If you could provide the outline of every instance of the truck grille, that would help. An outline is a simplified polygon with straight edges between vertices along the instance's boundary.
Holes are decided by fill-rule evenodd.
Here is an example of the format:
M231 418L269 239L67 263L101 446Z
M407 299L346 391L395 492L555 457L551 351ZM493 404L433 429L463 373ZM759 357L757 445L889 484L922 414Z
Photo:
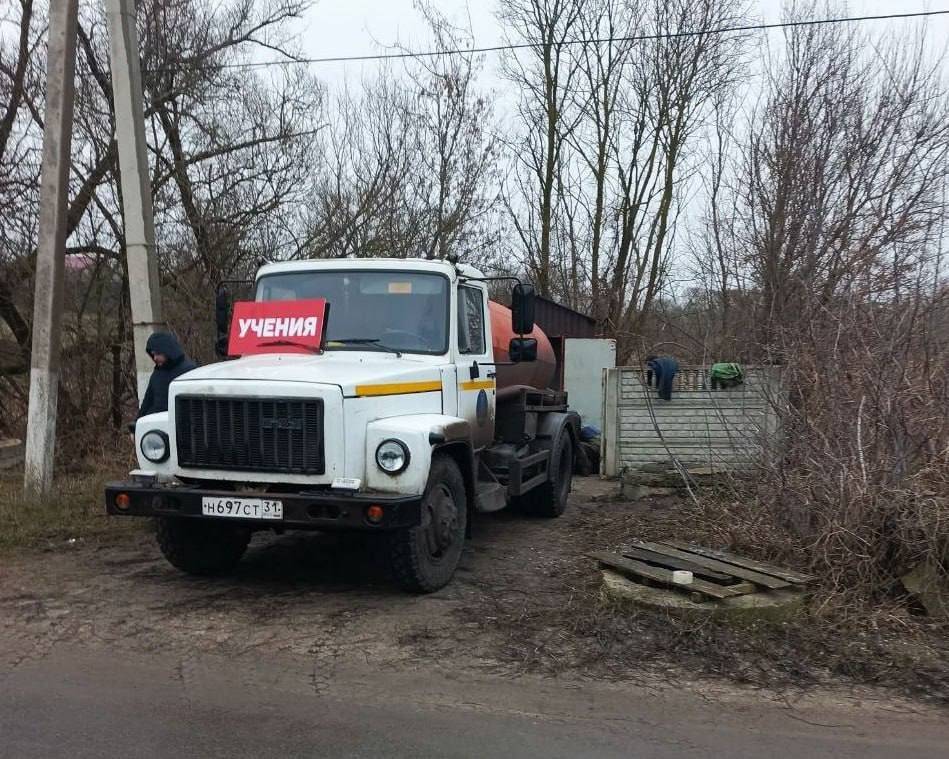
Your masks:
M323 474L325 469L323 437L323 402L318 399L269 399L230 397L178 396L176 400L176 438L179 466L187 467L302 474Z

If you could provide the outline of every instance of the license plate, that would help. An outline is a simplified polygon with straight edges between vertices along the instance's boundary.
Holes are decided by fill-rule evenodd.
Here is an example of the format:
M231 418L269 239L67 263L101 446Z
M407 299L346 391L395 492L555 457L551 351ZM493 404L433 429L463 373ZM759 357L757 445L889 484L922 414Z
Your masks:
M283 506L282 501L257 498L227 497L202 497L202 514L206 516L278 520L283 518Z

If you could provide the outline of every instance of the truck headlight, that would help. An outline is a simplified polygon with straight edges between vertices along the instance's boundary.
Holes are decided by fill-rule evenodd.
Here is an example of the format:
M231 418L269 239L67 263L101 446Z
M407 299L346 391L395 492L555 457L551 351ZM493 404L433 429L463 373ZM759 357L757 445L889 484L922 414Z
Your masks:
M378 467L388 474L393 476L398 474L405 470L409 463L410 458L408 448L403 442L393 439L384 440L377 448L376 453L376 460Z
M167 459L170 453L170 449L167 435L163 431L153 430L143 434L140 443L140 448L143 455L146 459L154 463L158 463Z

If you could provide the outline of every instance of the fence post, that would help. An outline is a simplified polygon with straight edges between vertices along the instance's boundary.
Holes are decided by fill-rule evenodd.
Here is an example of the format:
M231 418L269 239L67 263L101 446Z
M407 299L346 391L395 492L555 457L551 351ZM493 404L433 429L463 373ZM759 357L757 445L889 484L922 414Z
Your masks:
M619 404L620 368L606 368L603 373L604 391L603 428L601 438L601 459L603 476L614 477L619 474L618 459L619 449L618 408Z

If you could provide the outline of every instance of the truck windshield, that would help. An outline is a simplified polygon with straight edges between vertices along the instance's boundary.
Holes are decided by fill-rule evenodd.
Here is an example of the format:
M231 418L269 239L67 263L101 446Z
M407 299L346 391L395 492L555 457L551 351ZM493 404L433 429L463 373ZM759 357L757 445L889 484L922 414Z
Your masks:
M263 276L257 282L256 301L268 301L324 298L329 305L326 327L326 350L368 350L425 354L444 354L448 347L448 278L439 274L376 271L324 270L290 272Z

